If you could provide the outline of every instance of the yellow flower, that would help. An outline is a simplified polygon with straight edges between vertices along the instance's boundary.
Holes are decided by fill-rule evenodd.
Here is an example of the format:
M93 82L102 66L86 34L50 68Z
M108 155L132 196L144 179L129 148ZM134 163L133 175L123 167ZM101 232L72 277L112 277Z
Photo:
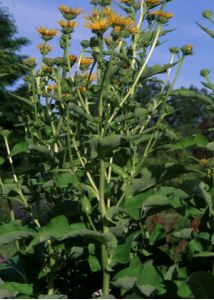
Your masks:
M110 24L109 20L107 18L103 18L103 19L91 21L86 23L85 26L85 27L93 30L94 31L105 31L109 28Z
M52 38L56 36L57 32L57 30L53 29L48 29L44 27L39 27L38 26L37 31L45 41L51 40Z
M71 62L75 62L77 59L78 58L74 55L69 55L69 61Z
M71 20L75 18L80 14L81 10L82 9L76 8L72 8L65 5L60 5L59 8L60 11L65 18L67 20Z
M133 25L134 23L133 19L122 16L112 13L113 14L109 15L110 21L112 25L117 26L122 26Z
M75 21L69 21L61 20L60 19L59 24L63 29L66 28L74 29L74 27L75 27L79 24Z
M205 166L208 164L208 159L203 158L203 159L200 160L200 165Z
M147 5L148 4L155 5L159 5L160 4L160 0L146 0Z
M137 26L133 25L130 25L126 27L126 28L132 36L133 35L134 35L140 32L139 28Z
M49 84L47 87L47 91L50 92L52 92L56 90L57 89L57 85L55 84Z
M79 92L81 93L85 93L86 91L86 87L82 86L78 88Z
M92 15L91 16L87 16L84 18L90 22L88 22L85 25L85 27L93 30L94 31L102 31L102 32L106 31L109 27L111 25L109 20L106 14L101 14L101 12L95 9L95 10L92 11Z
M92 64L94 60L93 59L89 57L85 57L84 59L84 57L80 59L80 64L83 65L88 65Z
M165 12L161 10L157 10L157 11L150 12L149 15L152 15L162 17L168 19L172 18L174 15L172 12Z

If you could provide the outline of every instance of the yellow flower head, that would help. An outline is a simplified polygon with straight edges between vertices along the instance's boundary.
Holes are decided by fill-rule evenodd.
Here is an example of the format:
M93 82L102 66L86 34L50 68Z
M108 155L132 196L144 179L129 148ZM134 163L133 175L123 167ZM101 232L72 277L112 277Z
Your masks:
M160 0L146 0L146 4L153 5L151 6L159 5L161 3Z
M59 24L62 28L62 31L65 33L71 33L73 31L74 27L75 27L79 24L75 21L69 21L61 20L60 19Z
M82 86L81 85L78 89L80 93L85 93L86 91L86 87Z
M130 25L126 27L126 30L130 32L129 33L132 35L135 35L140 32L140 30L137 26L133 25Z
M122 26L133 25L134 23L133 19L130 19L132 18L121 16L113 13L109 16L111 24L114 26Z
M53 29L48 29L44 27L39 27L38 26L37 31L45 41L51 40L52 38L56 36L57 32L57 30Z
M87 22L85 25L85 27L93 30L94 31L100 31L104 32L105 31L109 28L110 24L109 20L107 18L103 18L103 19Z
M208 164L208 159L203 158L203 159L200 160L200 165L205 166Z
M93 10L91 15L90 16L86 16L85 19L89 21L85 24L85 27L93 30L94 31L102 31L102 32L106 31L109 27L111 25L109 20L105 13L103 14L99 11L95 9L96 10Z
M153 11L148 14L150 15L157 16L167 19L169 19L171 18L175 15L171 12L165 12L162 10L156 10L158 11Z
M80 64L83 65L88 65L92 64L94 60L93 59L89 57L84 57L86 58L82 57L80 60Z
M77 59L78 58L74 55L69 55L69 61L71 62L75 62Z
M65 5L60 5L59 8L60 11L66 20L71 20L75 18L80 14L81 10L82 9L76 8L72 8Z

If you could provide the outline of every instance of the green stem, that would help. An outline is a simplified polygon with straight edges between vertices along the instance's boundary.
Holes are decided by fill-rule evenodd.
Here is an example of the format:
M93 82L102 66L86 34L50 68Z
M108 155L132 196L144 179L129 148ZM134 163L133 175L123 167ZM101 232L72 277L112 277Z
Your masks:
M107 232L109 231L108 227L106 227L104 223L104 219L106 211L105 200L105 163L101 158L100 163L100 170L99 189L99 195L100 205L100 209L103 225L103 232ZM108 262L108 254L107 250L106 245L102 244L101 251L102 262L103 276L103 284L102 291L104 296L108 296L109 295L110 279L110 274L107 270Z
M122 100L119 105L115 110L114 112L108 121L109 125L110 124L117 114L120 109L131 95L132 95L145 69L156 46L159 36L160 35L162 26L160 24L157 29L155 37L149 52L144 62L144 63L141 68L133 84L126 95Z

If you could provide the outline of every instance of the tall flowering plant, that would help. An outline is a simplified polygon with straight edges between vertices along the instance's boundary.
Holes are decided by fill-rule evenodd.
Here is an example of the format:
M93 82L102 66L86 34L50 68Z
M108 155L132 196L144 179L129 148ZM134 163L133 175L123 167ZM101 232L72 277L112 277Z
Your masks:
M171 144L180 140L167 124L167 117L173 114L173 107L167 100L177 93L173 89L185 57L192 54L192 45L186 45L181 48L174 47L170 48L171 57L168 64L150 66L150 60L157 47L161 46L161 38L171 31L165 28L174 13L166 12L167 1L155 0L121 0L116 2L117 10L110 0L90 0L93 7L91 14L85 16L85 27L91 31L90 38L81 42L81 53L77 56L71 52L73 31L78 30L77 16L81 13L80 9L61 5L59 9L62 18L59 22L59 30L38 27L37 31L43 42L37 46L42 57L40 66L33 57L23 61L29 72L26 80L29 91L29 98L15 97L30 106L30 113L20 117L26 138L11 149L9 131L1 131L8 156L8 162L11 168L11 178L1 180L2 196L8 203L10 214L10 222L0 226L1 245L14 244L14 250L5 268L10 268L12 264L18 270L12 281L4 282L0 287L7 294L14 296L26 295L36 297L98 297L158 297L169 296L171 291L169 280L173 280L180 297L192 295L184 277L180 275L179 280L173 277L177 257L175 251L170 248L176 241L170 242L164 229L159 223L151 227L151 217L161 211L173 210L182 218L191 219L196 212L190 209L188 215L184 211L190 195L172 181L179 176L176 163L172 162L153 172L148 162L159 149L169 149ZM161 89L151 98L142 98L146 85L155 79L161 83ZM62 55L55 58L48 57L53 47L48 43L58 35ZM23 157L23 168L16 169L14 161L18 155ZM20 221L16 212L17 207L26 213ZM174 77L168 85L172 67L176 69ZM158 80L154 75L165 74L165 80ZM27 261L33 262L34 270L29 271ZM160 254L163 261L160 265L157 260ZM183 234L178 232L177 239ZM5 164L3 157L0 162ZM190 225L189 232L193 232Z

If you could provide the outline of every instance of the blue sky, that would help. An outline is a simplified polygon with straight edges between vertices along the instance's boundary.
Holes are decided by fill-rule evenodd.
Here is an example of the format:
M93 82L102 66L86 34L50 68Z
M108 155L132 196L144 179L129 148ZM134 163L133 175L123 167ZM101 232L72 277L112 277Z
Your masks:
M214 79L214 61L213 57L214 49L214 41L198 28L195 22L203 24L214 30L214 27L201 17L201 12L206 9L210 9L214 11L214 0L174 0L168 3L167 11L173 11L175 16L170 22L169 28L175 28L176 30L166 36L164 44L156 49L149 64L158 64L169 63L170 55L168 48L172 46L176 46L180 47L186 44L193 44L194 50L194 55L186 59L185 63L176 86L178 87L182 85L187 87L191 84L201 87L200 69L205 68L213 70L212 76ZM57 8L61 4L82 8L86 13L90 10L89 0L28 0L0 0L3 6L8 8L10 12L13 16L20 35L25 36L31 40L31 44L22 49L22 53L27 55L37 57L39 60L40 54L36 47L41 41L36 31L36 27L41 26L56 28L58 27L57 21L62 18ZM89 37L89 31L81 26L80 25L72 40L71 53L78 54L80 41ZM52 43L54 47L53 56L60 55L60 51L57 45L57 40ZM79 23L81 25L82 21L80 18Z

